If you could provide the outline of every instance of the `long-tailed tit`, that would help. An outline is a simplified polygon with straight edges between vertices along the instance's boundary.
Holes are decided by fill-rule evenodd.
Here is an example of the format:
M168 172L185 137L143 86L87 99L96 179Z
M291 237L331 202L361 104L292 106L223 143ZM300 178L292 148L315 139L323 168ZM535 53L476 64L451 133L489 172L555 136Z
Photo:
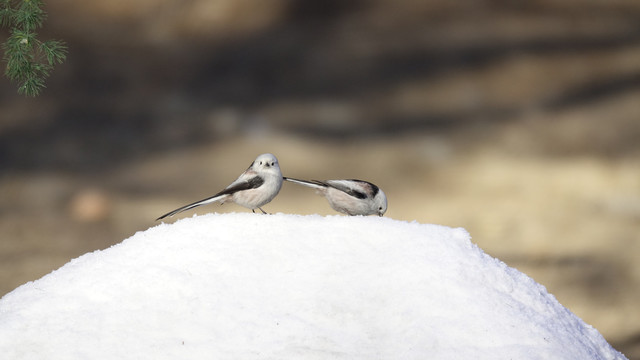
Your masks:
M277 158L272 154L267 153L258 156L249 167L246 171L241 174L237 179L224 189L216 194L207 198L176 209L161 216L156 221L196 207L218 201L221 203L232 202L250 209L255 213L255 209L258 209L266 214L266 213L261 207L271 201L279 192L282 186L283 178Z
M336 211L350 215L369 215L376 214L381 216L387 211L387 201L386 196L382 190L377 186L367 181L353 179L345 180L329 180L323 181L313 180L309 181L285 177L284 180L317 189L319 193L327 199L331 207Z

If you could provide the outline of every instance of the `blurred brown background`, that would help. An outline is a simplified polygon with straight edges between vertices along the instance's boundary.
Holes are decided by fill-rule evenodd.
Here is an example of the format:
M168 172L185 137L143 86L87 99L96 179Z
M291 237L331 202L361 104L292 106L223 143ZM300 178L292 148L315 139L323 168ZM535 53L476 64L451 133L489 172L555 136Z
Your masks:
M423 0L382 1L128 0L92 1L58 0L47 3L49 19L40 37L65 39L70 49L67 62L55 70L43 95L34 99L21 98L5 77L0 82L0 295L48 273L85 252L103 249L157 223L152 220L169 210L212 194L232 181L261 152L275 153L286 176L305 178L363 178L382 186L389 198L388 218L465 227L480 247L543 284L565 306L599 330L611 344L632 359L640 359L640 29L640 3L636 0L437 1ZM307 189L286 183L278 197L264 209L271 212L335 214L323 199ZM248 211L232 204L199 208L195 213Z

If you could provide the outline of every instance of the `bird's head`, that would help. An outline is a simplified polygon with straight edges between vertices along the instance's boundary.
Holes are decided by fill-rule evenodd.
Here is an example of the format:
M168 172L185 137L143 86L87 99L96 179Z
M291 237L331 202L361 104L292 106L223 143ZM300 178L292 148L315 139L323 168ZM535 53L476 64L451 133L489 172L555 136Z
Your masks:
M252 168L257 171L270 171L275 170L279 172L280 171L279 164L277 159L274 155L269 153L259 155L252 164Z
M380 189L379 189L373 200L376 207L377 214L382 217L387 210L387 199L385 193Z

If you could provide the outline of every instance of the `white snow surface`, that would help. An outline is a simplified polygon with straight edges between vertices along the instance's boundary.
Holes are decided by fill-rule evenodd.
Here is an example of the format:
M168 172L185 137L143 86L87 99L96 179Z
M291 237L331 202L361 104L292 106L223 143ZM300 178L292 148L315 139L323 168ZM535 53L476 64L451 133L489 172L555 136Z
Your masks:
M38 280L23 285L0 299L0 358L5 359L454 359L625 359L594 329L560 304L546 289L524 274L488 255L471 242L469 234L463 229L374 217L274 215L234 213L198 216L144 230L106 250L85 254Z

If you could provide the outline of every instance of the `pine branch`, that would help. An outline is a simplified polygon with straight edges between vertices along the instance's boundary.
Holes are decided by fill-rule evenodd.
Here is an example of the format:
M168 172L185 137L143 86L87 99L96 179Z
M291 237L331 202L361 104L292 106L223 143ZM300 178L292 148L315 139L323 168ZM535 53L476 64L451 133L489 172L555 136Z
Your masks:
M56 40L50 40L40 44L40 49L46 57L49 65L59 64L63 63L66 59L67 49L63 42Z
M35 29L42 27L46 14L42 9L43 4L42 0L0 0L0 26L10 28L10 37L1 45L4 52L3 60L7 63L4 74L11 80L18 83L18 93L28 96L37 96L45 86L45 79L49 77L51 71L55 65L64 62L68 51L64 42L57 40L39 41Z

